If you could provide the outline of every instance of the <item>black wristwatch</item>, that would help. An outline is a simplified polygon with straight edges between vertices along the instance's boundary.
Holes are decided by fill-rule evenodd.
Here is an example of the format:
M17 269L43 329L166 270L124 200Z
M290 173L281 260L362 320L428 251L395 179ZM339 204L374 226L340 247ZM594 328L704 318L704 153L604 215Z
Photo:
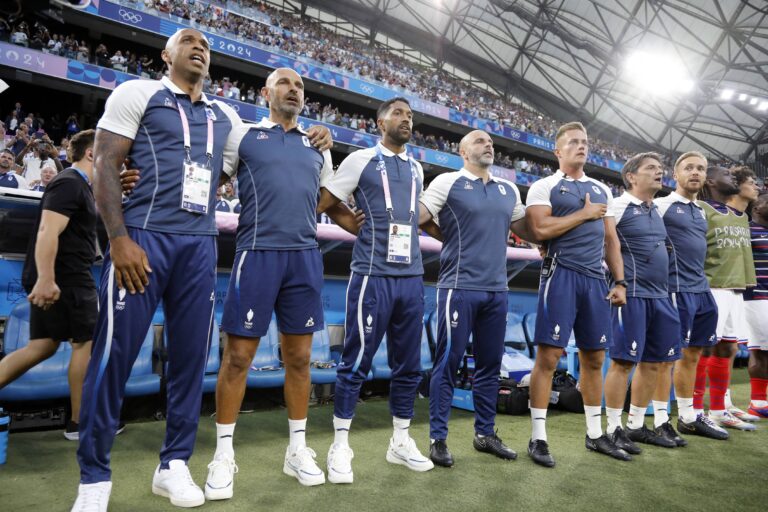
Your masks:
M623 286L626 290L627 286L627 282L626 281L622 279L623 280L618 280L614 282L614 286Z

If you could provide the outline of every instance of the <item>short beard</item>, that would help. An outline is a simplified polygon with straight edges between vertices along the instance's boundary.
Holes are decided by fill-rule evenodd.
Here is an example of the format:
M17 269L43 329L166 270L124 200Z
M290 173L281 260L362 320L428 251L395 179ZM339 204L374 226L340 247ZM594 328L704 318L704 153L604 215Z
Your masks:
M406 137L402 136L399 127L394 130L386 132L389 138L395 143L400 146L404 145L409 142L411 138L410 134Z
M282 114L289 116L294 117L298 116L302 109L302 107L295 107L285 104L281 104L276 106L276 110Z

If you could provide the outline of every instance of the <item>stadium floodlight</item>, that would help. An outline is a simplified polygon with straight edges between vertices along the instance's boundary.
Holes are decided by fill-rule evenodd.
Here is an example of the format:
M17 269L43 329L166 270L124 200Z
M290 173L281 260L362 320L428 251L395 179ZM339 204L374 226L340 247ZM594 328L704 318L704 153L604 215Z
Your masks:
M639 88L654 94L661 95L679 93L685 94L691 92L695 86L694 81L688 77L685 68L679 60L667 54L653 54L643 51L638 51L629 56L626 62L626 72L630 83Z
M753 97L750 101L749 104L754 106L755 105L758 103L759 99L757 97Z
M762 101L759 106L757 110L764 111L768 110L768 101Z
M734 91L730 89L724 89L721 93L721 94L720 98L724 100L730 100L734 95Z
M740 102L741 101L746 101L748 97L748 95L744 93L741 93L738 98Z

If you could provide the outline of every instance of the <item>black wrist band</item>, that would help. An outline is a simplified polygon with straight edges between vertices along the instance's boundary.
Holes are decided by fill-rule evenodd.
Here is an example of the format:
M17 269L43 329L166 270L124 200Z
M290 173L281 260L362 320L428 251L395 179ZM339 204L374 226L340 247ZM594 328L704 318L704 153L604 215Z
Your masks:
M614 282L614 286L622 286L626 289L627 288L627 284L625 280L618 280Z

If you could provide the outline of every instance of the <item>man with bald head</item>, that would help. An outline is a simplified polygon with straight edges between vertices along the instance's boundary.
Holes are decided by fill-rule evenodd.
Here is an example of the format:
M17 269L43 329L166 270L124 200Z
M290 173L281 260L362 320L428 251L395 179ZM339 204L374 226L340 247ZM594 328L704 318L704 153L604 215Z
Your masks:
M107 510L111 488L110 453L127 380L160 300L164 303L168 359L168 396L166 436L152 483L153 493L170 498L172 504L183 507L200 506L204 501L203 491L192 481L187 464L193 450L201 403L203 375L213 321L216 259L215 191L222 171L229 171L222 156L230 131L242 122L230 106L208 98L202 93L203 79L209 72L210 50L206 37L194 29L184 29L170 37L161 55L171 74L161 80L132 80L117 87L107 100L104 114L98 123L94 149L94 189L96 202L110 240L102 271L99 316L83 392L78 458L81 469L81 483L73 511ZM125 203L121 197L120 169L127 157L142 171L142 177Z
M430 416L431 460L438 465L449 467L455 463L446 443L455 375L462 361L470 336L474 334L473 354L475 359L473 398L475 410L474 448L506 460L514 460L517 455L494 433L499 372L504 349L507 308L506 248L510 229L521 238L530 239L525 226L525 207L515 184L490 174L494 158L493 140L484 130L474 130L461 139L460 152L465 165L460 171L441 174L433 180L421 200L422 207L419 220L422 224L434 218L438 222L443 237L437 295L438 329L435 363L430 384Z
M235 424L245 391L247 374L261 338L267 334L274 310L281 336L281 351L286 373L284 392L287 406L290 438L282 470L306 486L324 484L324 475L314 461L315 454L304 442L310 390L310 358L313 333L324 328L321 295L323 283L323 264L316 237L316 217L319 189L333 173L329 150L321 151L312 145L311 135L298 125L298 115L304 104L304 85L301 77L291 68L278 68L269 75L261 93L269 105L269 117L254 125L244 124L234 129L224 151L225 169L231 177L236 171L240 189L240 213L237 233L235 262L224 307L222 328L228 336L217 381L217 449L210 467L204 493L209 500L231 499L236 468L233 445ZM351 231L356 232L354 217L344 205L336 205L326 213L340 225ZM331 145L327 127L314 127L310 131L321 136L321 143Z

